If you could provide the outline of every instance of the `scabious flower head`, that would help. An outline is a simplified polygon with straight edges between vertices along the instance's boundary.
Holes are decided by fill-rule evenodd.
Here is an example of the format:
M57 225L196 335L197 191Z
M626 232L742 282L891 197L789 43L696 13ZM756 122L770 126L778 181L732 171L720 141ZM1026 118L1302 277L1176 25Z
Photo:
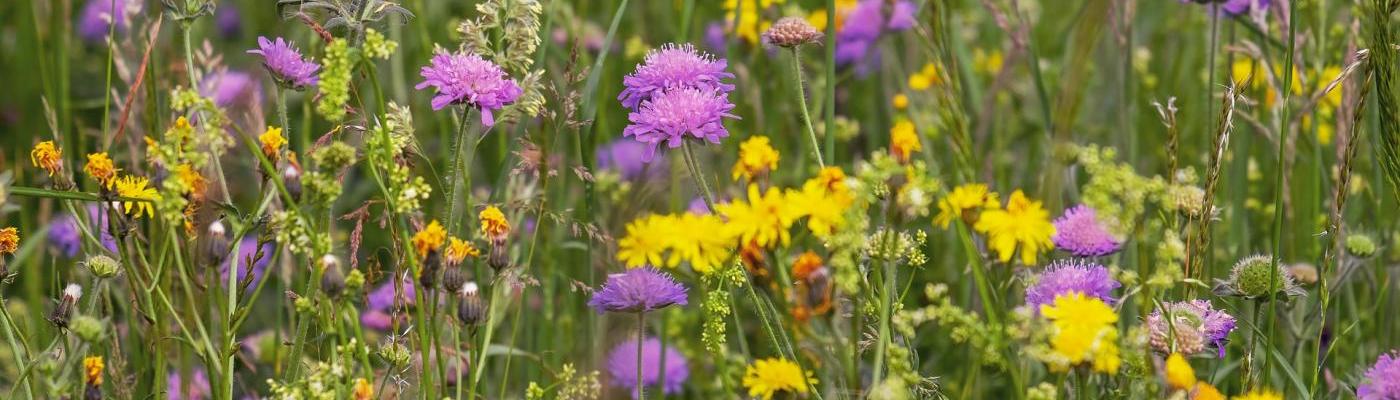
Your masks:
M899 119L890 130L891 140L890 148L891 152L900 162L905 163L909 162L912 153L918 152L922 151L922 145L918 137L914 124L909 119Z
M679 148L688 135L691 139L715 143L730 135L723 124L725 118L739 118L730 113L735 106L729 101L727 93L719 91L693 88L679 88L662 92L644 101L639 109L630 113L628 118L630 123L623 131L624 135L649 146L643 156L644 161L649 162L654 158L658 147L664 142L668 148Z
M145 201L121 201L125 213L138 217L144 212L148 216L153 216L154 211L151 201L158 199L159 195L155 188L147 186L149 182L147 178L133 175L126 175L114 180L109 185L109 189L121 197Z
M31 151L31 161L34 166L46 170L49 176L53 176L62 170L62 150L56 146L53 141L43 141L36 145Z
M488 206L479 213L480 230L482 234L494 241L499 240L503 240L510 233L511 227L503 212L498 208L494 206Z
M789 48L815 42L823 37L823 33L815 28L806 19L799 17L785 17L775 22L770 28L763 33L762 38L764 42L775 46Z
M269 126L258 138L262 152L271 162L276 163L280 158L280 150L288 143L282 133L283 129Z
M1077 293L1096 298L1108 304L1112 304L1116 301L1112 292L1120 287L1120 283L1113 279L1108 269L1096 263L1073 260L1058 260L1051 263L1030 287L1026 290L1025 303L1037 311L1041 306L1052 304L1056 297L1071 293Z
M479 109L482 124L489 127L494 125L493 112L513 103L523 94L523 89L497 65L475 54L455 53L439 53L433 57L429 66L422 67L421 75L425 80L414 87L420 90L433 86L438 93L431 101L432 108L437 111L451 104L463 104Z
M1102 221L1098 219L1094 209L1084 205L1080 205L1066 210L1062 216L1054 221L1055 233L1051 238L1056 247L1078 257L1098 257L1115 253L1120 249L1122 241L1107 230Z
M756 360L746 368L742 383L747 388L749 397L757 397L767 400L772 399L776 393L782 392L805 395L810 391L809 386L817 384L818 380L814 377L812 371L803 371L799 365L787 359L774 358Z
M1023 192L1017 190L1010 196L1005 209L993 209L984 211L974 226L977 231L985 233L988 237L988 247L998 253L999 259L1003 262L1008 262L1019 247L1020 261L1026 265L1035 265L1039 253L1052 247L1051 237L1055 232L1055 226L1050 222L1048 212L1044 209L1039 201L1033 201L1026 197Z
M480 250L469 242L455 237L451 237L445 253L445 260L449 266L454 266L458 265L468 257L476 257L480 255Z
M1197 380L1193 369L1188 361L1179 353L1173 353L1165 360L1164 375L1169 387L1173 389L1189 389L1193 387Z
M210 398L212 393L211 386L206 371L201 368L196 368L188 374L188 382L183 378L181 373L177 372L172 372L167 375L167 384L168 400L201 400Z
M1279 392L1266 388L1255 389L1241 395L1232 397L1231 400L1284 400L1284 397Z
M115 179L120 169L116 167L106 152L100 152L98 153L92 153L87 155L87 162L84 168L84 172L98 182L100 186L105 186L109 184L111 180Z
M624 138L617 140L597 149L595 153L598 169L617 171L623 179L636 181L651 177L664 176L666 169L666 163L649 164L643 158L649 146L634 140Z
M1400 399L1400 351L1393 350L1388 354L1381 354L1371 368L1367 370L1362 381L1357 387L1357 397L1361 400L1379 400Z
M76 257L81 249L83 238L78 219L73 214L63 213L53 219L47 238L50 246L66 257ZM108 215L105 209L97 204L89 204L86 208L89 226L95 231L91 233L98 237L103 247L112 252L116 253L116 241L111 232Z
M633 73L623 78L624 89L617 98L625 108L635 111L647 101L673 89L697 89L703 92L716 92L722 96L733 90L734 85L723 82L724 79L733 79L734 75L726 71L727 61L697 50L690 44L667 44L649 52Z
M246 72L233 70L228 70L207 75L201 85L200 94L212 98L215 104L220 107L231 107L236 106L253 109L259 106L262 101L262 88L259 82L250 74Z
M0 230L0 255L13 254L17 251L20 239L18 228L12 227L7 227Z
M786 245L790 240L789 228L800 214L800 210L792 207L778 189L770 188L765 192L760 192L758 186L751 184L748 188L748 201L733 201L716 205L718 213L728 219L726 225L730 236L735 237L746 243L751 242L763 247L771 247L781 244Z
M942 228L946 229L951 222L960 219L970 224L976 223L978 212L984 209L996 209L1000 207L1000 202L998 194L989 190L988 186L984 184L965 184L954 188L949 194L938 202L939 212L934 218L934 222Z
M443 244L446 241L447 235L446 231L438 221L432 220L427 226L413 235L411 239L411 242L420 258L427 257L430 252L437 251Z
M130 24L128 16L128 0L89 0L83 8L78 25L78 34L85 40L89 42L99 42L104 40L112 29L112 23L116 24L115 29L116 33L124 33ZM136 5L140 6L139 0Z
M1098 299L1077 292L1059 296L1050 305L1041 305L1040 313L1052 322L1051 343L1052 351L1049 368L1053 371L1064 371L1072 366L1084 363L1091 363L1095 371L1115 375L1121 363L1117 346L1118 332L1116 325L1119 317L1108 304Z
M732 179L737 180L742 177L751 182L757 176L764 176L771 171L777 168L780 157L779 152L771 146L769 138L765 136L754 136L740 144L739 155L732 169Z
M1234 330L1236 322L1234 318L1225 312L1213 308L1208 300L1192 300L1180 302L1168 302L1148 316L1146 321L1149 332L1150 343L1154 350L1164 354L1173 353L1191 355L1203 352L1208 344L1217 348L1220 358L1224 356L1225 342L1230 332ZM1167 326L1168 320L1165 315L1170 315L1171 326Z
M278 84L288 88L299 90L316 84L319 79L317 75L320 65L304 59L299 51L289 42L278 36L274 41L262 36L261 35L258 39L259 49L247 50L247 53L261 55L263 59L263 64Z
M662 309L674 305L686 305L688 301L686 288L673 280L670 275L652 268L634 268L619 274L610 275L604 285L594 293L588 304L599 313L610 312L643 313Z
M1271 0L1180 0L1181 3L1185 3L1192 2L1204 4L1213 3L1220 3L1219 11L1230 16L1236 16L1246 14L1254 10L1267 10ZM1208 9L1213 6L1206 6Z
M688 379L689 371L687 359L675 348L668 346L663 349L661 341L655 337L648 337L641 345L641 366L642 384L647 387L661 386L665 394L677 394L681 392L682 386ZM626 389L631 392L633 398L638 398L638 392L636 387L638 371L638 346L637 339L633 338L620 343L612 349L607 359L607 369L611 376L613 385ZM660 382L662 369L663 367L665 382ZM661 366L663 350L665 355L665 364Z
M855 64L858 74L863 74L869 71L879 59L878 42L884 33L905 30L913 26L916 8L909 0L896 0L889 9L890 13L886 14L887 0L861 0L837 19L839 28L836 34L835 58L838 65Z

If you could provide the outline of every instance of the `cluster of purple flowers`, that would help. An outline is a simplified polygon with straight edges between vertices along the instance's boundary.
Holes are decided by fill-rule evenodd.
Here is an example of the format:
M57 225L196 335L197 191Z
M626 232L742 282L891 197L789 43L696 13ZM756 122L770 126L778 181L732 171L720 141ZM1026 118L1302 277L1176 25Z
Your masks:
M906 0L899 0L892 3L887 13L885 0L862 0L845 14L844 22L836 33L835 61L840 65L854 65L858 74L865 74L873 67L872 63L878 61L879 53L877 48L878 42L882 35L888 32L896 32L906 30L914 26L917 9L913 2Z
M1194 354L1204 351L1209 344L1216 348L1219 357L1224 358L1225 342L1230 332L1234 330L1236 323L1235 318L1227 313L1213 308L1208 300L1192 300L1188 301L1167 303L1147 317L1151 345L1156 350L1164 354L1174 352L1185 354ZM1172 323L1168 327L1167 318L1163 314L1164 309Z
M665 394L676 394L680 392L689 375L688 361L676 348L668 346L664 347L664 365L662 360L663 348L661 341L655 337L648 337L641 345L642 371L638 371L637 360L638 343L635 338L619 343L609 354L606 365L611 377L612 384L628 390L637 399L639 395L636 385L638 373L642 374L642 384L649 387L660 386ZM664 368L664 382L660 382L663 368Z
M1041 306L1053 304L1055 297L1075 292L1100 299L1109 304L1114 304L1116 300L1112 292L1120 287L1120 283L1113 279L1107 268L1099 264L1076 260L1058 260L1051 263L1046 269L1026 291L1025 298L1026 304L1038 312Z
M1066 210L1062 216L1054 221L1055 233L1052 237L1052 241L1058 248L1078 257L1096 257L1109 255L1116 252L1121 248L1122 241L1108 231L1102 222L1097 218L1096 211L1088 206L1081 205Z
M723 123L724 118L739 118L731 113L734 107L727 96L735 85L724 83L724 79L732 79L734 75L726 71L727 61L698 51L690 44L668 44L649 53L643 63L623 80L624 88L617 98L630 111L629 117L630 125L624 129L624 135L649 146L643 155L643 161L648 162L654 159L657 148L664 142L668 148L680 147L688 137L717 144L729 134Z
M1388 354L1381 354L1375 363L1364 375L1363 383L1357 386L1357 397L1361 400L1377 400L1400 399L1400 351L1393 350Z
M453 104L463 104L480 110L482 124L489 127L494 125L493 112L515 102L523 93L522 88L497 65L475 54L457 53L439 53L432 58L429 66L422 67L420 74L425 80L414 87L420 90L430 87L436 88L437 94L431 101L431 105L434 110L439 110Z

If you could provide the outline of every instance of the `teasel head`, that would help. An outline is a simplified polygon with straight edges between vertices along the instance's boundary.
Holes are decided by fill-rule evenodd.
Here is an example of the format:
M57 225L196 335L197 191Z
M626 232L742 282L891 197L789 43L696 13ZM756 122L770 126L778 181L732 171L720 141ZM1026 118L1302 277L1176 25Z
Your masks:
M323 293L332 298L338 297L343 292L346 287L346 280L340 269L340 261L336 256L328 254L321 257L321 267L323 270L321 281L321 289Z
M485 307L479 295L478 285L474 282L466 282L461 287L458 293L458 302L457 317L462 324L470 327L475 326L482 322L485 312Z
M282 179L286 189L293 200L300 201L303 190L302 179L302 172L300 167L295 162L294 157L282 170Z
M58 328L66 329L69 325L69 320L72 313L72 309L76 306L78 300L82 297L83 291L82 287L77 284L69 284L65 288L55 308L48 318L49 321Z

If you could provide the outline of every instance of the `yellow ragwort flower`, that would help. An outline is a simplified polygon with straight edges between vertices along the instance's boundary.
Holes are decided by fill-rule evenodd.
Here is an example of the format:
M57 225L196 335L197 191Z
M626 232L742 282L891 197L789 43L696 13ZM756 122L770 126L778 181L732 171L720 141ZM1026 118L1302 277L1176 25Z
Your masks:
M87 162L83 169L85 173L99 183L100 186L106 187L112 180L116 178L120 169L116 167L106 152L101 152L97 153L92 153L87 155Z
M202 198L208 183L201 173L188 163L183 163L176 167L174 175L185 188L196 198Z
M1210 384L1205 382L1198 382L1193 389L1188 398L1191 400L1226 400L1226 397L1217 388Z
M44 141L36 145L31 152L31 161L34 166L46 170L49 176L53 176L62 170L62 150L56 146L53 141Z
M1283 400L1283 396L1278 392L1270 389L1265 388L1263 389L1254 389L1242 395L1232 397L1231 400Z
M679 257L689 262L693 270L702 274L709 274L721 266L730 258L735 242L728 233L723 220L716 215L706 214L685 213L672 219L674 227L669 228L673 235L672 239L673 257Z
M413 235L411 241L419 257L425 257L432 251L438 250L444 243L447 237L447 233L440 223L436 220L432 220L427 226Z
M504 240L510 232L511 227L503 212L498 208L494 206L488 206L479 213L480 232L484 235L494 241Z
M1196 377L1193 369L1188 361L1179 353L1172 353L1165 362L1164 374L1168 386L1173 389L1190 389L1196 384Z
M283 129L270 126L258 138L260 142L262 152L269 160L275 163L279 160L280 150L288 143L282 133Z
M988 237L988 247L997 252L1001 262L1008 262L1020 247L1020 261L1025 265L1035 265L1039 252L1050 250L1053 246L1051 239L1055 232L1055 228L1050 219L1048 213L1039 201L1033 201L1026 197L1022 191L1016 190L1010 197L1004 209L993 209L982 212L974 226L975 230L985 233Z
M634 268L647 266L660 267L674 267L679 264L680 258L673 253L668 259L667 255L674 242L674 238L677 234L675 217L668 215L656 215L652 214L638 218L627 224L625 236L618 241L618 248L617 259L629 268Z
M1095 371L1114 375L1121 364L1117 342L1119 333L1116 327L1118 316L1111 307L1098 298L1086 296L1078 292L1072 292L1068 294L1057 296L1052 304L1041 306L1040 313L1052 322L1051 345L1053 359L1049 361L1051 371L1063 372L1075 365L1091 363Z
M7 227L0 230L0 255L8 254L12 254L17 251L20 240L18 229L14 227Z
M854 198L845 182L845 174L837 167L826 167L818 176L805 182L801 190L788 190L786 194L789 207L798 213L797 218L807 217L807 227L815 236L823 238L828 237L837 229L845 225L845 212L854 202Z
M965 184L957 187L945 197L938 202L939 212L934 219L934 223L945 229L952 222L959 219L972 223L976 220L976 212L985 209L995 209L1000 207L1000 202L998 194L989 190L988 186L984 184Z
M805 280L814 272L823 266L823 261L821 257L814 252L809 250L798 256L792 266L792 273L794 278L798 280Z
M762 12L775 4L781 4L786 0L726 0L723 7L726 12L725 21L729 25L727 30L751 44L758 44L761 33L765 31L772 25L772 21L762 16ZM737 21L735 20L736 8L739 15Z
M762 176L777 168L780 155L770 144L769 138L765 136L754 136L741 143L738 157L732 169L732 179L737 180L741 177L751 181L757 176Z
M449 240L449 244L445 252L445 260L448 265L454 266L458 265L468 257L478 257L481 251L469 242L452 236Z
M147 178L133 175L125 175L120 178L112 180L108 188L121 197L144 201L123 201L122 203L125 213L139 217L143 212L148 216L153 216L153 207L151 203L159 197L159 193L153 188L146 186L150 183Z
M907 119L899 119L890 130L891 138L891 152L900 162L908 162L912 153L922 151L922 145L918 137L914 124Z
M747 367L742 383L747 388L749 397L760 397L766 400L772 399L776 393L783 392L794 394L808 394L810 385L818 384L818 380L814 378L811 371L803 371L799 365L789 360L778 358L756 360Z
M895 109L901 111L907 108L909 103L909 99L907 95L900 93L892 97L891 103Z
M84 357L83 362L85 383L86 383L90 386L100 386L103 382L103 371L105 367L103 357L99 355L99 356Z
M353 400L370 400L373 396L373 389L369 381L364 378L356 378L354 382L353 391Z
M770 188L765 192L761 193L757 185L749 184L748 189L748 201L737 200L717 205L718 213L728 219L726 228L730 236L738 238L743 242L754 242L761 246L770 248L779 244L786 245L790 240L789 228L803 212L787 202L787 198L776 188Z

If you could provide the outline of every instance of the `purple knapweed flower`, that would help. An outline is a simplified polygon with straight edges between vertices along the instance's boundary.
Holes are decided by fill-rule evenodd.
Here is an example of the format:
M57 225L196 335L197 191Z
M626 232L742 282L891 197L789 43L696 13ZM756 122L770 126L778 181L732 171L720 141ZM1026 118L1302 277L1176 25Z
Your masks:
M250 54L257 54L263 56L263 64L278 84L291 89L300 90L317 83L319 79L317 75L320 65L304 59L301 53L289 42L278 36L274 41L260 35L258 39L259 48L246 51Z
M727 94L720 91L691 88L683 88L666 91L651 99L644 101L640 109L629 114L630 125L624 128L623 134L649 146L643 154L643 160L649 162L653 159L658 147L664 142L668 148L679 148L687 136L712 143L718 143L729 134L723 123L724 118L739 118L729 112L735 107L728 99Z
M185 383L179 372L170 372L167 377L167 399L172 400L202 400L210 398L211 394L211 387L206 372L202 369L195 369L189 375L189 382Z
M726 71L727 61L696 50L692 44L666 44L660 48L650 51L633 73L623 78L624 89L617 97L623 106L634 111L645 107L645 103L658 97L664 93L671 92L677 89L698 89L702 92L717 92L721 98L734 89L734 85L723 82L724 79L733 79L734 75Z
M1102 222L1098 218L1094 209L1084 205L1080 205L1066 210L1062 216L1054 221L1055 233L1051 238L1056 247L1078 257L1095 257L1108 255L1117 252L1121 247L1122 241L1108 231Z
M648 147L644 144L631 139L619 139L597 149L595 154L598 168L615 171L625 180L634 181L663 175L666 170L666 163L650 164L643 160Z
M664 362L665 381L660 383L662 355L663 350L661 341L654 337L648 337L642 344L641 368L642 384L648 387L661 386L664 394L679 394L689 374L687 359L676 349L667 345L664 350L665 358ZM628 390L634 399L640 397L636 387L638 373L637 356L638 346L637 339L633 338L618 344L609 354L607 361L607 368L611 376L613 385Z
M429 66L422 67L421 75L425 80L414 87L420 90L433 86L438 93L431 101L432 108L437 111L451 104L463 104L480 110L482 124L489 127L494 125L493 112L516 101L523 93L522 89L497 65L475 54L457 53L439 53L432 58Z
M81 249L82 243L84 239L76 217L70 214L64 213L55 218L47 235L50 245L62 255L69 258L76 257ZM90 204L85 208L88 214L89 228L92 234L98 237L104 248L113 253L117 252L117 244L115 238L110 231L108 216L104 209L95 204Z
M1390 354L1381 354L1371 368L1366 371L1362 382L1357 387L1357 396L1359 400L1387 400L1400 399L1400 350L1391 350Z
M1270 0L1180 0L1181 3L1193 2L1206 5L1207 9L1211 8L1210 3L1220 3L1219 8L1220 12L1230 16L1235 16L1247 14L1253 10L1266 10L1270 4Z
M100 42L107 38L113 21L115 21L115 32L124 34L130 23L128 16L128 0L89 0L83 8L78 25L78 34L85 40L89 42ZM139 7L139 3L134 5Z
M247 268L248 259L254 257L258 251L258 240L257 235L247 235L242 238L236 258L227 259L220 268L221 283L226 282L228 277L229 268L234 265L238 265L238 281L240 285L246 278L249 272ZM250 291L255 289L261 281L271 260L274 255L276 247L275 243L269 242L262 245L262 255L254 261L251 272L252 278L245 291Z
M670 275L650 267L630 269L623 273L610 275L602 287L594 293L588 304L599 313L610 312L643 313L661 309L674 305L687 305L687 288L673 280Z
M1099 264L1075 260L1057 260L1048 265L1045 271L1039 275L1035 283L1028 287L1025 294L1025 303L1038 312L1041 306L1053 304L1056 297L1074 292L1097 298L1111 305L1117 301L1113 296L1113 291L1120 287L1120 283L1113 279L1108 269Z
M1175 352L1189 355L1205 351L1207 344L1216 347L1219 357L1224 358L1225 342L1230 332L1234 330L1236 322L1234 317L1222 311L1214 309L1208 300L1193 300L1189 301L1166 303L1146 318L1150 336L1150 343L1155 350L1164 354ZM1164 311L1171 316L1172 325L1168 326L1163 315Z

